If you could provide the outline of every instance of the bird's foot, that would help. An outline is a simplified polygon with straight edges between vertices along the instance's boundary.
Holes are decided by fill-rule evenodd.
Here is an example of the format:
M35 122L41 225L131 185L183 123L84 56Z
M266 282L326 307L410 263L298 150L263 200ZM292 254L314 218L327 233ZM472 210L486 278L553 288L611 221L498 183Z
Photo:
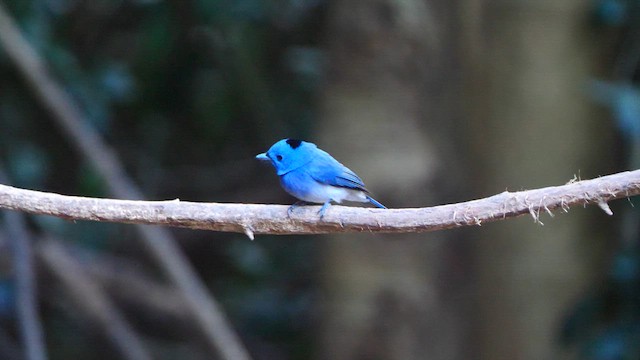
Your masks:
M313 204L305 201L298 201L293 204L287 209L287 214L289 218L292 216L294 210L300 206ZM326 211L330 206L331 204L331 199L323 204L318 213L319 214L321 220L324 216Z
M295 203L290 206L287 210L287 214L289 218L290 218L293 213L293 212L297 207L308 204L307 202L303 201L296 201Z
M326 202L322 205L322 206L318 212L319 216L320 214L320 219L323 219L324 216L326 211L330 206L331 204L331 200L330 200Z

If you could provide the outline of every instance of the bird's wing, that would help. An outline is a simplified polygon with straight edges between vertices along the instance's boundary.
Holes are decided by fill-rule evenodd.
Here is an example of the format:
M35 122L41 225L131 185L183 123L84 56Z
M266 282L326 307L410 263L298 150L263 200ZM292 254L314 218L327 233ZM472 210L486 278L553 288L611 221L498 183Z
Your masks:
M362 180L352 171L326 153L321 153L308 164L306 169L311 177L315 180L321 183L334 186L359 190L369 193Z

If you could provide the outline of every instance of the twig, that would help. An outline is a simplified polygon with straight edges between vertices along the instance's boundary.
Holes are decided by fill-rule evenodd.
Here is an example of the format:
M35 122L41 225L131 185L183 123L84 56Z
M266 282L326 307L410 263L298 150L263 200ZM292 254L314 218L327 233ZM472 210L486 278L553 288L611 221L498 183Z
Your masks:
M126 261L119 257L109 256L102 254L90 254L91 261L80 263L84 270L89 272L92 277L100 283L101 287L120 303L134 306L138 309L137 313L145 313L147 318L167 324L171 324L175 327L176 323L191 323L191 317L183 298L173 286L162 284L150 275L143 272L130 261ZM87 251L75 246L72 250L74 254L80 251L80 256Z
M319 206L308 206L297 208L289 218L287 215L288 206L280 205L203 203L177 201L139 201L91 198L61 195L21 189L0 185L0 207L37 214L51 215L73 220L80 220L161 225L228 232L259 234L305 234L361 232L399 233L432 231L480 224L530 214L537 223L541 212L551 213L559 209L566 212L571 206L592 204L601 205L613 200L640 194L640 169L572 183L564 185L517 192L504 192L487 198L460 203L423 208L401 209L386 209L332 206L321 220L317 214Z
M17 309L21 335L23 340L25 359L32 360L47 360L47 355L42 327L38 311L38 299L37 295L32 246L32 240L28 233L23 214L14 212L5 212L4 221L13 254L12 263L16 280L17 298ZM0 167L0 181L7 183L8 180L4 172Z
M129 179L114 153L102 140L98 133L87 124L81 111L47 71L45 64L23 36L8 14L0 4L0 43L8 55L44 106L50 110L55 120L76 147L79 153L85 156L106 181L111 193L116 197L134 199L142 199L143 195ZM146 246L181 293L190 309L194 321L199 327L212 350L218 352L225 360L249 360L250 356L229 324L219 305L207 291L205 286L199 279L182 251L177 245L171 234L166 229L138 226L137 229Z
M138 360L151 360L151 356L138 336L120 313L108 299L103 292L82 270L67 252L62 245L52 240L44 240L38 243L38 254L45 265L65 287L77 305L87 313L100 327L106 333L125 359Z
M121 307L135 308L136 315L141 315L146 321L150 321L158 327L169 325L173 327L179 326L187 330L189 325L192 324L191 317L183 298L171 284L165 284L160 282L153 276L142 271L139 266L135 265L133 260L126 260L121 257L88 251L79 246L66 244L65 248L71 253L74 258L85 259L90 259L90 261L76 261L77 265L82 267L82 272L87 274ZM7 251L2 251L5 246L0 245L0 266L10 263L11 254ZM42 265L42 254L36 253L35 258L40 260L33 269L41 271L47 268ZM0 244L5 243L7 238L4 234L0 232ZM45 235L43 239L55 239L49 235ZM36 247L34 251L42 251L42 247ZM1 351L0 359L4 359ZM3 347L0 343L0 351ZM42 275L46 277L46 272Z

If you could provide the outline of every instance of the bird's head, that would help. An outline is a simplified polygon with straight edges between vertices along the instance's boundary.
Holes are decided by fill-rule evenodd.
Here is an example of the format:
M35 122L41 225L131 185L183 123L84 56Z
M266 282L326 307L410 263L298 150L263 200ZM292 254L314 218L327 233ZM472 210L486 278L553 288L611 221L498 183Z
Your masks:
M256 158L260 160L270 161L276 170L277 174L280 176L296 169L306 164L312 160L316 153L317 147L315 144L295 139L284 139L277 142L265 153L257 155Z

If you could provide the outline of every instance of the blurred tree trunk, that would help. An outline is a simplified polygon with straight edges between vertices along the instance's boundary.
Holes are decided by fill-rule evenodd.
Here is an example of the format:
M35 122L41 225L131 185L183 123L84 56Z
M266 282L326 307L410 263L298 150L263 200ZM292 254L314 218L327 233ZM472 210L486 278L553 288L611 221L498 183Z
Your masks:
M328 14L327 47L329 58L329 74L322 98L323 120L319 126L319 145L357 172L379 200L390 207L425 206L464 199L466 195L460 192L463 183L460 150L449 140L455 137L458 115L454 96L460 85L455 51L454 2L446 0L371 1L365 0L332 1ZM461 293L466 290L467 254L460 242L454 240L461 232L441 232L432 234L383 236L379 235L337 235L326 242L323 273L324 293L320 351L319 358L336 360L349 359L468 359L466 307Z
M475 72L469 79L469 91L473 96L468 117L474 130L473 142L479 197L506 190L517 190L565 183L575 175L589 178L610 172L611 152L605 147L611 139L608 123L590 105L585 92L586 81L594 74L597 40L589 33L587 11L590 3L581 0L553 1L501 1L486 1L482 26L472 19L468 23L478 26L466 35L467 67ZM557 344L563 317L594 277L602 260L608 218L595 208L588 211L572 210L569 216L542 217L545 226L535 225L530 217L488 226L478 229L481 239L474 241L478 281L478 324L473 335L479 345L479 359L552 359L561 356ZM466 6L478 8L478 1L467 1Z

